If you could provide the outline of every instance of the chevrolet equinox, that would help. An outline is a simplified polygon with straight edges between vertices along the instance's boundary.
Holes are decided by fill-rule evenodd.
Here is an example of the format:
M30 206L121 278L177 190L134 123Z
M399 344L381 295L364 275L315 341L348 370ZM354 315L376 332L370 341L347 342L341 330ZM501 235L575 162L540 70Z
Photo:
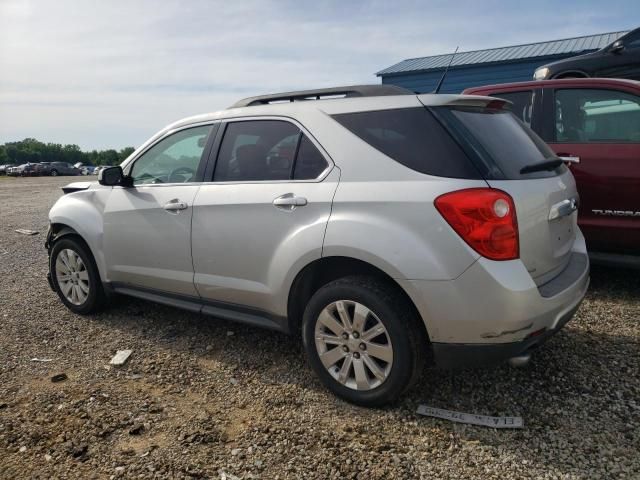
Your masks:
M578 197L572 174L539 137L511 113L507 101L481 96L414 94L394 86L346 87L245 98L225 111L188 118L166 127L135 151L122 165L101 171L97 183L71 183L51 210L47 243L51 286L70 310L81 315L95 312L116 292L217 317L301 335L311 368L332 392L356 404L375 406L393 401L415 382L427 358L445 369L508 360L525 363L531 351L567 324L584 297L589 281L589 263L582 234L576 224Z

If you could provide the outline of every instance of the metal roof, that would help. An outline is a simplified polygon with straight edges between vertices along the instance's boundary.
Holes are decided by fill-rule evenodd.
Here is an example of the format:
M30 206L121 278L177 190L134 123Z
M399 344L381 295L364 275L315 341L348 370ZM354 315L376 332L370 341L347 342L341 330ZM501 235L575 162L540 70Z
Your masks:
M573 54L577 54L602 48L613 42L629 31L620 31L565 39L511 46L457 53L452 62L451 67L486 63L511 61L546 56ZM440 55L407 59L376 73L380 77L380 75L445 68L451 59L452 53Z

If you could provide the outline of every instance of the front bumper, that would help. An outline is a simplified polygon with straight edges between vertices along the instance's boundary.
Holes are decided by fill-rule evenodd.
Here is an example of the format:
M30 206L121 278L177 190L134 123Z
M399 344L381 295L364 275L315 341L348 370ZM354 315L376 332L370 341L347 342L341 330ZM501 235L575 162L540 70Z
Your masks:
M53 230L51 226L52 225L49 225L44 245L47 251L48 255L49 258L50 256L51 248L53 236ZM50 268L47 272L46 277L50 287L54 292L55 290L50 272Z

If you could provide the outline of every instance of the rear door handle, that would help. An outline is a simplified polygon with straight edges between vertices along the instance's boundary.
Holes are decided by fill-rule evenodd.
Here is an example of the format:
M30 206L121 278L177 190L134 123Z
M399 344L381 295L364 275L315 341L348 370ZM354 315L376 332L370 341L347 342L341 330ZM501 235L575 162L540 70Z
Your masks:
M165 204L163 208L167 211L172 212L177 212L181 210L184 210L188 208L188 204L185 202L180 201L176 200L173 200Z
M294 196L292 193L288 193L274 199L273 202L274 206L278 207L283 209L292 210L298 207L307 205L307 199L303 197Z
M562 161L570 163L580 163L580 157L567 154L563 154L565 155L559 155L559 157Z

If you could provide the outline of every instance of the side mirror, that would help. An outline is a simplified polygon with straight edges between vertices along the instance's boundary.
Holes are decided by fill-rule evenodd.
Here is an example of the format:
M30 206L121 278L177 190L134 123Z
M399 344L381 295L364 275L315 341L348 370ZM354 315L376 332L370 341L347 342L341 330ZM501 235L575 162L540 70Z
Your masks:
M119 166L114 167L109 167L101 170L98 175L98 180L99 184L107 186L121 186L128 187L132 186L132 183L130 177L124 175L122 168Z
M621 53L624 48L625 48L623 42L619 40L613 43L609 49L609 53L615 53L613 54Z

